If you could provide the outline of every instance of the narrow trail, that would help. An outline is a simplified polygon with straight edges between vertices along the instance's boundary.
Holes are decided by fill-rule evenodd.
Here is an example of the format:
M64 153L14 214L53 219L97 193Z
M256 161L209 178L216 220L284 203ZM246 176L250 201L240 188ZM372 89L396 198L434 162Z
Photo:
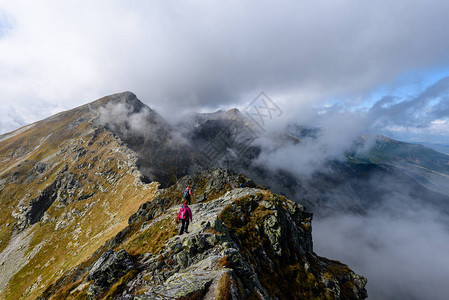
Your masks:
M10 171L10 170L26 160L38 150L52 134L51 132L49 135L41 139L41 141L31 152L17 160L17 161L5 169L0 171L0 176L1 176Z
M6 140L15 136L21 133L26 131L31 128L34 127L35 124L30 124L16 130L10 133L7 133L3 135L0 135L0 142Z

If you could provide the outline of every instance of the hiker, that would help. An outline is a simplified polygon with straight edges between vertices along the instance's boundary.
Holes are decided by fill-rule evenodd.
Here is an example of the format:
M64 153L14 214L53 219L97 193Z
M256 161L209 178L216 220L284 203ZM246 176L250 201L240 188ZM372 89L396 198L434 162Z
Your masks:
M192 193L191 186L189 185L187 185L187 187L184 192L184 196L185 200L187 200L189 206L191 203L191 199Z
M181 221L181 226L180 230L179 235L183 234L184 232L188 233L189 219L192 221L192 213L189 207L188 206L188 202L189 201L185 200L183 205L180 210L178 214L178 221Z
M245 176L240 175L239 178L239 184L240 188L244 188L245 186L246 181L244 177Z

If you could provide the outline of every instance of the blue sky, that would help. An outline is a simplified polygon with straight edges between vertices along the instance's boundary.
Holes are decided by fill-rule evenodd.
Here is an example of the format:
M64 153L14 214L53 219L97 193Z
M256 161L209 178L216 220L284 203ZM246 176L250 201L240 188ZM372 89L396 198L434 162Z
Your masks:
M384 123L377 123L369 129L374 133L382 134L393 138L411 142L440 143L449 145L449 116L443 112L437 116L429 111L443 111L448 105L448 90L446 86L442 86L435 95L426 100L419 100L420 107L412 113L406 113L405 109L388 116L392 124L388 126ZM439 67L434 69L424 70L410 71L400 75L393 81L374 88L372 92L368 92L364 99L358 105L350 106L347 108L355 113L360 111L375 115L374 108L378 103L386 102L382 105L384 113L396 105L401 104L406 107L408 102L412 106L413 102L429 89L448 78L449 78L449 67ZM406 126L402 124L404 119L415 122ZM339 105L342 100L336 100L334 99L327 102ZM429 126L423 126L422 122L426 123ZM391 101L384 101L388 98ZM379 116L373 116L375 119Z
M379 133L403 140L449 143L446 85L437 83L449 75L449 21L445 13L449 10L447 1L417 1L413 0L383 1L330 0L317 2L305 1L229 1L223 2L185 1L181 4L170 1L94 1L8 1L0 0L0 132L4 132L94 100L108 94L129 90L133 92L144 102L168 118L182 106L182 112L193 110L201 111L244 106L263 90L286 110L285 121L314 125L320 120L332 127L328 120L346 124L346 128L360 128L360 132ZM432 100L422 94L432 88ZM318 118L318 112L327 112Z
M428 87L434 84L443 78L449 76L449 66L436 67L436 68L423 70L416 70L408 71L403 74L399 74L396 79L389 83L375 87L373 91L369 93L361 105L361 107L369 108L383 97L393 95L401 99L405 99L416 96Z

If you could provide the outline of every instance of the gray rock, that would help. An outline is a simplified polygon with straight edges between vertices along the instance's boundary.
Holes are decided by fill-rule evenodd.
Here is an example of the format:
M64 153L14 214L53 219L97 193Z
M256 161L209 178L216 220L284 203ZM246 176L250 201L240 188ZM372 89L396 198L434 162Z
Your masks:
M135 269L135 266L131 256L124 250L117 251L119 252L108 251L103 254L91 267L87 279L88 281L93 280L93 284L89 288L88 293L93 297L112 285L114 283L120 278L125 275L131 270Z
M152 295L166 297L170 299L181 299L191 297L193 298L196 297L200 298L202 296L206 293L207 289L213 280L217 275L215 271L210 273L203 274L191 273L177 273L170 277L163 285L155 287L155 289L149 294Z
M278 256L282 256L282 248L280 244L281 236L281 228L278 222L278 221L274 215L269 215L269 216L265 218L263 225L264 231L264 233L268 238L274 251Z

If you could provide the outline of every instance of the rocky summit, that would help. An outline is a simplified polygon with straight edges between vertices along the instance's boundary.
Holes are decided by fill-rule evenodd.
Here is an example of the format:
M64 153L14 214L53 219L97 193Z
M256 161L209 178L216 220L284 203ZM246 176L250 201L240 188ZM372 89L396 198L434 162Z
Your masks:
M368 296L365 289L366 279L354 273L344 264L317 256L313 251L311 228L312 215L304 206L272 192L239 172L197 164L196 150L178 135L175 128L168 124L155 112L138 100L134 94L128 92L109 96L0 136L0 294L0 299L278 299L363 299ZM195 195L192 200L193 219L186 234L178 235L179 225L175 220L181 205L183 192L187 184L192 185ZM228 120L236 111L197 119L194 125L197 140L205 144L215 125L214 118Z

